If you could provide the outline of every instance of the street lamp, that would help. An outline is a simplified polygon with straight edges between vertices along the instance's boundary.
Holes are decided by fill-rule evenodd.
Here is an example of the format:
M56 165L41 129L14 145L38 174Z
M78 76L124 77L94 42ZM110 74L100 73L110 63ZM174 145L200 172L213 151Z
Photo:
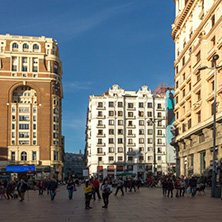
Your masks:
M215 54L213 57L214 65L214 67L211 67L203 66L198 69L199 71L203 70L208 69L214 70L214 96L213 113L213 163L212 178L211 195L211 197L215 197L216 183L216 171L215 154L216 136L216 79L217 69L221 68L222 66L217 66L215 61L219 59L219 55Z

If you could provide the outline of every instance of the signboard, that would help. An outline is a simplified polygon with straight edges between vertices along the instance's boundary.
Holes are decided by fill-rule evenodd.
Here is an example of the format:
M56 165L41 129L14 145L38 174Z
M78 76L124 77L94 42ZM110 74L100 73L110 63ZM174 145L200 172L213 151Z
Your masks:
M6 166L6 171L9 172L24 172L31 171L35 171L35 166Z
M89 176L88 171L88 169L84 170L83 171L83 175L84 177L88 177Z

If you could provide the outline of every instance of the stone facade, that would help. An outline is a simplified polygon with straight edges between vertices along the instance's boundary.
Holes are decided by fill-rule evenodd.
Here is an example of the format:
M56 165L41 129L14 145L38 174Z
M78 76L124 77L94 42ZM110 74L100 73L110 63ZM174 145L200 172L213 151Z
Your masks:
M212 164L213 156L212 152L213 144L213 112L214 90L214 71L209 69L198 71L201 66L213 67L213 56L217 53L220 57L217 61L218 66L222 65L222 0L175 0L176 6L176 18L173 26L172 37L175 42L175 99L176 103L175 110L176 117L175 126L179 129L179 134L176 139L179 146L180 169L181 175L208 175L212 168ZM222 158L222 73L221 68L217 70L216 93L217 109L216 118L217 122L216 127L216 160L220 166Z

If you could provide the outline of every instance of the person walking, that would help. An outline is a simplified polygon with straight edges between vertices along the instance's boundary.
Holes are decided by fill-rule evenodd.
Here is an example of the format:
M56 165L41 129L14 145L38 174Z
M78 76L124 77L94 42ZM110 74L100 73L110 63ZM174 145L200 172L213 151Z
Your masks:
M162 189L163 197L166 197L167 191L167 182L165 178L162 183Z
M42 178L38 183L37 188L38 186L39 191L39 195L43 195L43 194L45 187L45 182Z
M180 180L178 177L175 182L175 186L174 184L176 191L176 197L178 198L179 197L180 189Z
M190 192L192 195L192 197L194 197L196 193L196 189L197 183L196 179L193 177L189 180Z
M92 209L92 207L90 207L90 201L92 197L93 193L93 184L92 186L91 181L86 181L85 185L84 185L85 201L85 209Z
M168 193L168 198L170 193L171 193L171 198L173 198L173 192L174 186L172 180L173 179L168 179L167 187Z
M101 198L99 190L100 186L98 179L97 181L97 178L95 178L92 183L94 188L93 197L94 200L96 200L96 192L97 194L98 199L102 199Z
M123 197L124 195L123 188L124 182L121 180L123 179L119 179L117 183L117 188L115 193L115 197L117 195L119 190L121 190L122 194Z
M67 184L68 196L70 200L71 200L73 196L73 192L75 188L76 190L75 186L75 183L73 179L70 179Z
M27 190L27 184L23 181L25 180L21 179L19 185L18 183L17 189L20 199L21 197L20 202L24 201L25 193Z
M6 188L6 193L8 201L10 198L10 196L12 200L14 198L13 195L15 189L15 185L14 181L10 181L12 182L9 182Z
M102 186L102 193L104 204L105 205L101 208L108 208L109 199L109 195L111 194L113 190L111 186L109 185L107 180L105 180L103 185Z
M127 177L126 177L124 181L125 192L127 192L127 188L129 188L129 181Z
M49 188L48 186L50 193L51 201L53 201L56 195L56 189L58 186L57 181L54 179L52 179L49 184Z
M186 187L185 182L183 177L180 181L180 198L181 196L184 197L185 191L185 185Z

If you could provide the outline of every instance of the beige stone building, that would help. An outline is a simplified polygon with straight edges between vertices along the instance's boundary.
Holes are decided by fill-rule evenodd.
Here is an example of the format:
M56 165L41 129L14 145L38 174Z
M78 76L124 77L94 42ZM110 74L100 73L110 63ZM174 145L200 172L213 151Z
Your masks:
M192 174L201 175L212 170L213 151L213 117L214 71L209 69L200 71L198 69L205 65L209 67L213 67L213 55L217 54L221 57L217 61L218 66L222 64L222 0L175 0L176 6L176 18L172 28L172 37L175 42L175 98L176 104L175 108L176 120L175 124L179 130L179 134L176 139L179 145L180 173L183 175L190 175ZM217 120L216 131L216 160L220 166L222 158L222 72L220 68L217 73L216 92L217 98L217 111L216 116Z
M63 96L61 79L62 77L62 64L59 58L59 51L57 42L51 38L42 37L16 36L7 34L5 35L0 35L0 131L0 166L3 170L7 165L22 166L35 165L37 174L46 177L57 175L61 180L63 164L63 155L64 151L63 142L61 139L61 103Z

